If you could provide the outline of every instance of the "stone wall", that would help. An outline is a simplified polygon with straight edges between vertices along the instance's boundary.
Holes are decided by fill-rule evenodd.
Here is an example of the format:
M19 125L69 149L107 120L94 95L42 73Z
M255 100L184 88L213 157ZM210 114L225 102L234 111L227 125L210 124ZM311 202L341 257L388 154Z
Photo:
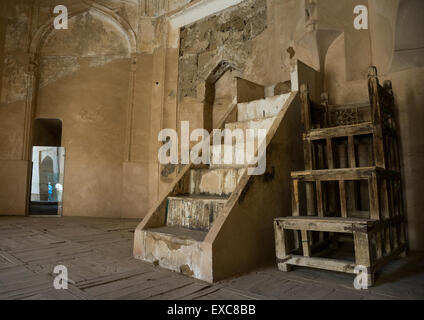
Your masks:
M190 97L194 98L198 97L197 91L200 84L201 86L211 72L221 61L225 60L233 65L237 69L241 71L244 69L252 48L252 40L262 33L267 27L267 4L266 0L247 0L236 6L228 9L221 13L212 16L188 26L182 28L180 32L179 85L179 94L180 100L186 97Z

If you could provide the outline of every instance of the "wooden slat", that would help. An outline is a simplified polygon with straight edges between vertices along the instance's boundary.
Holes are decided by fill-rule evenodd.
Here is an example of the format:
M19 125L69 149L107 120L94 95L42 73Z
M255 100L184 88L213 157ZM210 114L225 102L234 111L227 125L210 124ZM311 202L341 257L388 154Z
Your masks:
M341 126L319 129L315 129L311 130L308 134L304 135L304 138L310 140L320 140L332 138L351 136L369 134L373 133L374 128L372 122L366 122L360 124Z
M348 152L349 164L350 168L356 168L356 160L355 151L354 136L351 136L351 134L348 138Z
M333 148L332 141L331 137L329 140L327 137L326 141L327 153L327 163L328 169L334 169L334 164L333 155L334 153Z
M305 170L312 170L313 168L313 153L312 144L310 141L306 140L304 142L304 158Z
M310 257L311 255L310 240L308 231L304 230L302 230L301 233L302 245L303 251L303 255L306 257Z
M341 207L341 215L343 218L347 218L348 215L347 210L347 201L346 194L345 181L340 179L339 184L340 203Z
M324 217L324 211L323 200L322 185L321 181L317 181L316 184L316 188L317 206L318 216L320 217Z
M302 181L325 181L348 180L362 180L370 178L373 174L377 172L380 174L380 172L377 168L373 167L365 167L361 168L348 168L328 170L319 170L307 171L291 172L291 177Z
M296 266L317 268L320 269L341 272L354 274L355 264L348 261L337 260L317 257L304 257L296 255L291 255L291 258L287 260L287 264Z
M299 216L300 214L299 192L298 180L294 179L292 182L293 189L292 190L292 215L295 216Z
M306 184L306 192L307 210L307 215L311 216L315 215L315 199L314 194L315 196L314 189L314 184L311 182L307 183Z
M392 217L391 210L391 205L389 199L390 192L389 190L390 186L388 186L388 182L389 183L386 179L382 179L380 185L379 191L381 194L382 201L381 208L381 216L384 220L385 219Z
M339 218L330 218L308 217L288 217L286 218L281 218L278 220L282 225L285 229L292 230L297 230L320 231L326 232L347 233L351 233L355 230L361 230L365 232L374 225L374 221L362 219L357 219L349 218L345 219Z

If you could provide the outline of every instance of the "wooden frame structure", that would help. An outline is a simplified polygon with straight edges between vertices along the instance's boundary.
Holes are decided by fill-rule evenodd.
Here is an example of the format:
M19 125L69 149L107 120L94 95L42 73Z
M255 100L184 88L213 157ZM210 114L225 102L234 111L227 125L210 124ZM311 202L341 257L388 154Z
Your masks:
M375 272L390 259L402 253L406 253L407 248L406 217L403 207L400 170L400 155L391 81L386 81L382 87L377 77L377 69L370 66L368 80L370 102L343 106L332 106L328 104L328 94L322 94L321 103L316 103L310 100L307 85L301 85L302 116L305 172L292 172L292 216L274 220L277 262L280 270L289 272L292 266L303 266L349 273L357 273L356 267L361 266L361 271L366 270L368 286L373 284ZM323 258L323 254L336 248L340 234L349 234L353 239L354 261Z

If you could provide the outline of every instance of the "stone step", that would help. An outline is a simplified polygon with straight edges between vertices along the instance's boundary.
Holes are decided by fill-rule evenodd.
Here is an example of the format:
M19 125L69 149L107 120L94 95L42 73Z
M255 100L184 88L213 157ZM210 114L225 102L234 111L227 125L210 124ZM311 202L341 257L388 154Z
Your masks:
M246 167L248 164L246 157L246 146L243 144L237 144L229 145L222 144L218 145L212 145L210 151L210 168L220 168L222 167L227 168L235 168ZM214 155L218 155L217 158L220 161L218 162L214 159Z
M180 227L193 230L208 231L211 227L214 221L223 208L227 200L225 197L192 195L187 197L168 197L168 203L166 225L169 227Z
M209 169L242 169L247 167L247 165L245 164L210 164L209 167Z
M190 172L190 194L195 195L229 196L233 192L236 187L239 180L245 171L243 168L239 169L235 168L217 168L215 169L192 169Z
M201 245L207 235L208 231L191 230L186 228L175 226L161 226L163 227L151 228L144 231L143 239L144 259L142 260L152 263L157 266L172 270L190 276L198 277L200 273L199 266L202 258L201 249Z
M252 120L235 122L231 123L226 123L225 126L226 129L233 130L239 129L243 130L243 131L246 136L246 130L249 129L255 129L255 135L256 137L257 135L257 131L256 129L264 129L269 130L275 119L275 117L267 117L269 118L256 119Z
M175 244L184 245L188 242L197 241L202 242L207 235L207 231L193 230L181 227L164 226L162 227L147 229L148 232L157 234L157 238L164 240L172 240Z
M289 98L291 93L286 93L288 94L279 95L271 97L264 99L253 101L245 103L239 103L237 107L238 109L238 121L245 121L264 118L267 118L275 116L279 113Z

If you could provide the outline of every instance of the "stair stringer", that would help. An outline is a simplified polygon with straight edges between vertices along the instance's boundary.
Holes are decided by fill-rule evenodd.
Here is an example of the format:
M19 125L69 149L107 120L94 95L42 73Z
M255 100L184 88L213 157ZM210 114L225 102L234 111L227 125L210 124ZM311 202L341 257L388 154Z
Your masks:
M293 92L276 118L267 135L267 145L266 156L267 164L265 174L260 176L249 176L246 171L224 207L222 212L215 221L204 241L212 247L212 277L214 282L232 276L246 272L261 266L273 263L275 258L275 248L273 224L274 218L291 215L291 185L290 172L303 168L303 151L301 117L300 112L301 108L299 92Z
M170 189L171 190L166 196L162 197L136 228L134 235L134 243L133 254L134 258L161 266L161 267L185 274L211 283L213 281L212 274L212 250L211 245L203 241L197 241L190 239L180 239L176 245L175 239L169 239L165 236L158 236L148 231L148 229L161 227L166 224L167 197L177 194L181 185L187 185L185 182L193 165L189 164L180 167L179 173L175 179ZM161 261L155 259L159 255L166 258ZM156 253L160 251L160 255Z

